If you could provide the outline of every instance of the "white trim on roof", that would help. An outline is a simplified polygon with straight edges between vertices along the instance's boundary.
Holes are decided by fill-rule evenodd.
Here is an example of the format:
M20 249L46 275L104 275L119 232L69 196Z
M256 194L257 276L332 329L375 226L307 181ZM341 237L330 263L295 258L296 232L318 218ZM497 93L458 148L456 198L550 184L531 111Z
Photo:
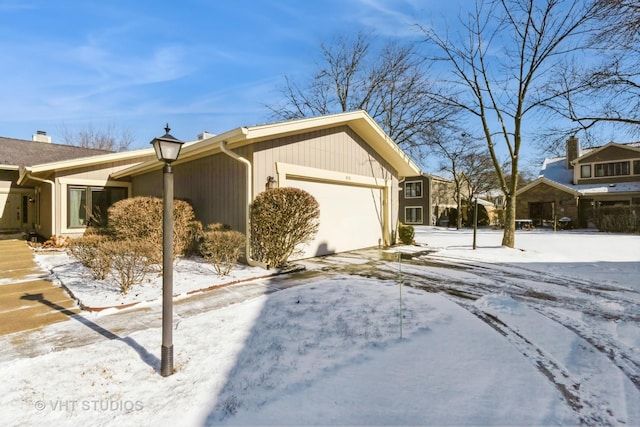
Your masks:
M580 192L572 188L566 186L557 182L544 177L540 177L523 187L516 192L516 196L538 185L543 183L551 186L557 189L574 195L575 196L580 196L581 194Z
M421 174L419 167L395 143L365 111L350 112L317 117L300 119L291 121L237 128L205 139L188 143L183 146L180 157L174 164L181 164L197 158L216 153L220 151L219 145L221 141L225 141L230 149L235 148L269 139L334 127L343 124L348 126L352 129L396 170L400 176L416 176ZM113 174L113 178L121 178L127 176L135 176L162 168L162 163L156 160L151 160L141 164L128 168Z

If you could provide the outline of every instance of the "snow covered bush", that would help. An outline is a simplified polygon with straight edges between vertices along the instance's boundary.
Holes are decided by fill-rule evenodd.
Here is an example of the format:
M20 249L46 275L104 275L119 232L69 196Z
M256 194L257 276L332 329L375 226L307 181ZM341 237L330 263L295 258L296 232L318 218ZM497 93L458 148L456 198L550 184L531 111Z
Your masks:
M200 244L200 253L205 259L213 264L218 275L227 275L236 264L245 246L245 236L242 232L226 229L220 224L210 224L207 229Z
M108 225L118 240L141 240L152 244L150 256L151 260L156 263L162 263L162 237L163 203L161 198L149 197L135 197L118 201L108 209ZM174 200L174 240L173 245L174 255L185 255L195 248L195 243L200 236L202 228L201 224L195 220L195 215L192 207L188 202L180 200Z
M76 259L90 270L94 279L101 280L105 279L109 274L112 262L110 254L106 252L104 244L109 240L108 236L96 234L88 234L80 238L72 239L68 246L68 250L71 256Z
M312 240L317 232L319 225L319 205L312 195L301 189L284 187L268 190L259 194L254 201L251 207L251 241L254 258L273 267L282 267L290 257L300 251L299 246Z

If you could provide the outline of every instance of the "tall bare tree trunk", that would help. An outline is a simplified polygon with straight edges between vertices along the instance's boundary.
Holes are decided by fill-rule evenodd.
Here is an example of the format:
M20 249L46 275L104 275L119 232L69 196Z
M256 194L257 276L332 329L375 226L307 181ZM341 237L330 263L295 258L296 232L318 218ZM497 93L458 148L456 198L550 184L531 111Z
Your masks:
M502 246L513 248L515 245L515 230L516 208L515 197L512 195L506 197L505 215L504 234L503 232Z

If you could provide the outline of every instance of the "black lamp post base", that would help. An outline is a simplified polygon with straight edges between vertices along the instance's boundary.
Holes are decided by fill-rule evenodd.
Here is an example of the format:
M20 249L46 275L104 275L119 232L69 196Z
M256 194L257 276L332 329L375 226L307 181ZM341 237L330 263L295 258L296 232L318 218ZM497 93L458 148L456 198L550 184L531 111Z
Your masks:
M173 374L173 345L167 347L163 345L161 347L161 375L164 377L169 376Z

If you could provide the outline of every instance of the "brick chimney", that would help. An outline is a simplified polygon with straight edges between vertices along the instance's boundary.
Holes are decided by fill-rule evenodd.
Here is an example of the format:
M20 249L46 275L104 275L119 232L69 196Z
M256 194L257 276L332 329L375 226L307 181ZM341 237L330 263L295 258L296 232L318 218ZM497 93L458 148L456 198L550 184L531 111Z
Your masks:
M52 142L51 137L47 135L46 131L43 131L39 130L35 132L37 133L32 135L32 141L37 142L43 142L50 143Z
M566 165L567 169L573 169L571 162L580 156L580 150L579 139L574 136L570 136L566 143Z

